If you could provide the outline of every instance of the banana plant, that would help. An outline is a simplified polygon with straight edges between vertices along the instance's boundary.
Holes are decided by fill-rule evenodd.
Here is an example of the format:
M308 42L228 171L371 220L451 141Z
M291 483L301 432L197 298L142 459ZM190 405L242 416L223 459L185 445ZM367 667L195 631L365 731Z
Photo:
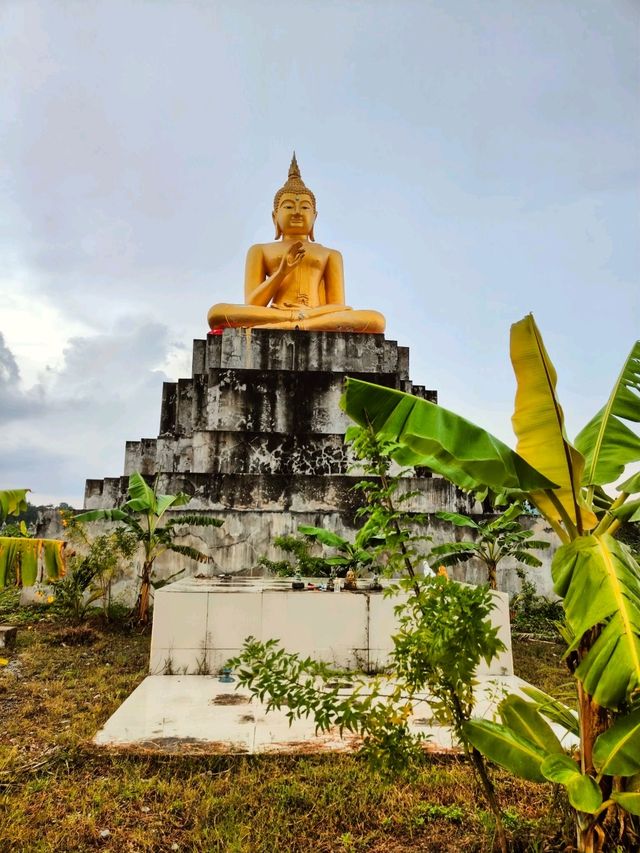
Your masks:
M497 589L497 566L504 559L510 557L531 567L540 567L542 563L531 551L549 548L549 542L533 539L533 533L523 528L517 520L524 510L522 504L514 503L495 519L477 521L469 516L450 512L437 512L436 517L450 522L459 527L469 528L475 531L477 539L450 542L444 543L431 549L430 555L432 568L437 569L440 565L451 566L477 557L486 567L489 586L493 589Z
M5 586L8 577L13 573L18 586L31 586L38 582L57 580L65 574L64 542L57 540L30 538L25 522L21 521L17 526L17 530L9 535L0 536L0 588ZM0 525L4 524L9 516L17 516L29 509L26 496L30 489L14 489L12 490L0 490ZM9 527L4 527L6 533Z
M547 779L564 785L574 810L578 850L590 852L614 849L610 828L616 828L618 843L637 844L632 815L640 815L640 577L640 568L629 549L614 537L623 522L640 520L640 472L628 477L618 488L615 499L602 487L620 479L628 465L640 462L640 438L634 425L640 423L640 340L633 345L607 401L571 443L566 435L563 411L556 392L557 375L532 314L511 327L511 359L518 385L512 422L517 441L515 451L483 429L452 412L408 394L348 378L342 406L355 421L400 446L393 456L402 465L424 465L463 489L473 491L491 490L533 503L562 542L552 561L553 588L563 601L569 642L565 659L575 679L578 703L579 762L550 745L540 709L515 709L498 723L471 721L466 735L477 748L514 772L529 778Z
M176 495L161 495L148 485L140 473L136 472L130 475L128 486L129 500L119 508L90 510L75 517L76 521L86 522L101 520L121 523L128 532L132 533L143 546L144 556L140 579L141 584L135 608L137 622L142 625L148 623L150 595L153 584L153 571L155 559L166 551L176 552L195 561L205 563L210 561L210 557L197 549L174 541L181 535L180 528L187 526L208 527L220 527L223 521L206 516L186 514L169 518L161 525L167 511L187 504L191 498L182 492Z

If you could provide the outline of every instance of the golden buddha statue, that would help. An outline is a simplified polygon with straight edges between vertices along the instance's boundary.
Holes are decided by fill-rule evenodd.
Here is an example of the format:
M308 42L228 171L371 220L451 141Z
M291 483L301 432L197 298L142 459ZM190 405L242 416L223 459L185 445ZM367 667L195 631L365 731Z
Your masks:
M378 333L385 332L385 318L380 312L369 310L354 310L345 304L342 257L339 252L315 243L313 229L317 214L315 197L302 180L294 152L286 183L275 195L272 216L276 231L274 242L254 245L248 250L245 273L245 305L219 303L213 306L208 313L209 326L213 332L232 327Z

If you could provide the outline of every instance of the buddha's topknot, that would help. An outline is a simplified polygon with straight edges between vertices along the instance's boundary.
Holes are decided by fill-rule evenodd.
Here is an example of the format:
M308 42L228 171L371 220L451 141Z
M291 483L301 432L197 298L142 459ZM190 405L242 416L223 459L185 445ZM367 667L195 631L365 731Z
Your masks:
M294 151L288 174L288 178L285 184L276 193L274 199L274 211L278 210L278 205L282 195L285 193L304 194L308 195L312 200L314 211L316 211L316 202L315 197L311 190L305 185L301 177Z

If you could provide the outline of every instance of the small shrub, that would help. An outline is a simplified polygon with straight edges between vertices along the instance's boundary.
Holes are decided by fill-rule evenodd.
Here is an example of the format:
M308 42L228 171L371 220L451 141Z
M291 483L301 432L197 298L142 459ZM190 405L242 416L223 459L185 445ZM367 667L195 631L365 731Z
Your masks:
M84 525L65 514L62 519L70 541L77 545L80 553L72 552L68 562L69 570L67 574L55 582L55 608L60 614L71 618L77 622L82 621L91 607L100 603L105 616L108 620L111 602L111 584L122 576L134 553L138 543L134 536L120 529L89 540Z
M529 633L548 638L559 638L557 624L564 622L564 611L560 600L553 601L543 596L538 595L535 586L527 577L526 573L521 567L516 570L521 582L521 591L514 596L511 601L512 617L511 621L512 629L525 633Z
M259 557L258 564L267 569L270 573L278 576L291 577L298 573L304 577L325 577L331 574L331 565L322 557L315 556L310 553L310 543L306 538L290 535L285 535L274 538L274 546L292 556L293 560L285 560L273 561L264 556Z

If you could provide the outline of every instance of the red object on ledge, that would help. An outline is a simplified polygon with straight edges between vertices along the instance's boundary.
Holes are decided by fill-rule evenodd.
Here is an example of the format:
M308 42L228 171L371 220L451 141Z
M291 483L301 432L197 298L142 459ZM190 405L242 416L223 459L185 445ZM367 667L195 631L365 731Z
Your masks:
M224 327L216 327L209 330L208 335L222 335L224 330Z

